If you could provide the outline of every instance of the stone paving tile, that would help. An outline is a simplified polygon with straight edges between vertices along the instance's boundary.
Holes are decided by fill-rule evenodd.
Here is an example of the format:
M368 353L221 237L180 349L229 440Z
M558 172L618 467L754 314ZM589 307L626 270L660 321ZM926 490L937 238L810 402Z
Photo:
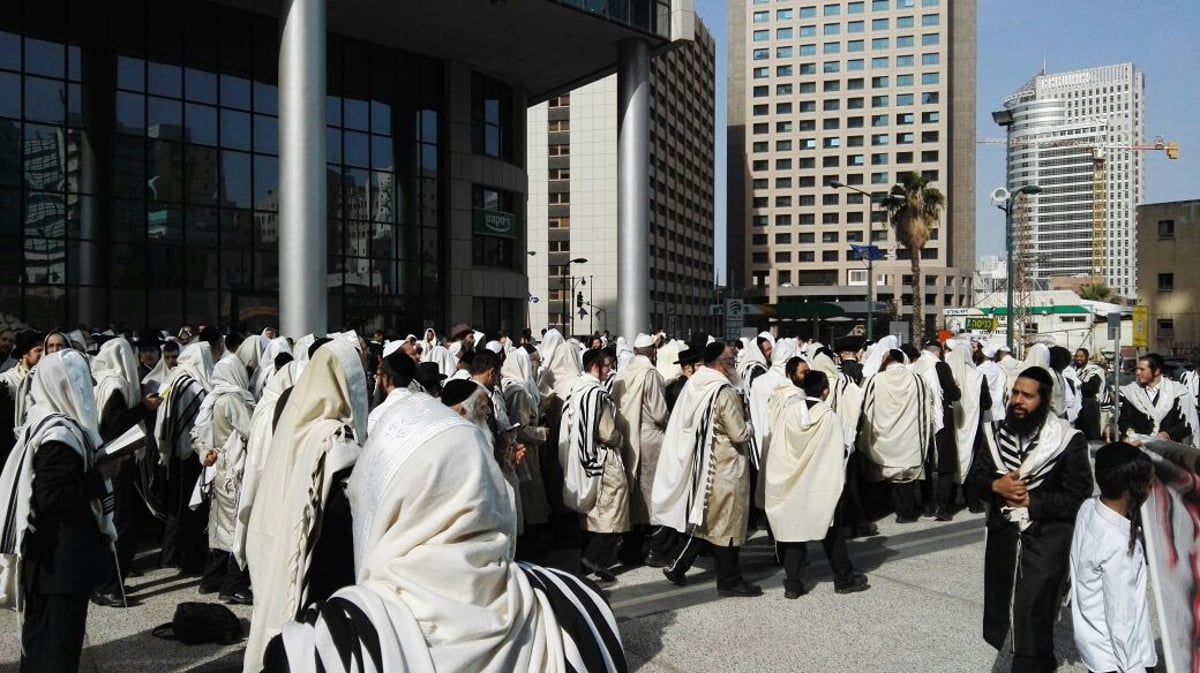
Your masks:
M644 673L739 673L872 671L878 673L1008 671L1009 660L986 645L980 636L982 601L983 517L963 513L953 523L922 522L900 526L889 519L880 522L881 536L851 542L850 553L857 566L871 577L872 589L861 594L835 595L825 558L817 545L813 545L807 577L817 584L811 593L793 601L782 596L782 570L773 563L773 553L761 533L752 538L741 555L748 579L761 583L767 595L755 599L717 598L710 562L702 557L689 575L689 586L681 588L668 584L657 569L639 568L625 572L609 591L633 672ZM128 581L141 604L125 611L90 606L88 639L81 670L87 673L235 673L240 671L241 647L187 646L149 636L152 627L170 620L177 602L215 600L215 596L197 596L195 578L180 578L172 571L158 570ZM0 614L0 673L16 672L19 655L15 613ZM1062 673L1082 673L1071 640L1068 612L1056 632ZM240 618L249 619L250 608L233 607Z

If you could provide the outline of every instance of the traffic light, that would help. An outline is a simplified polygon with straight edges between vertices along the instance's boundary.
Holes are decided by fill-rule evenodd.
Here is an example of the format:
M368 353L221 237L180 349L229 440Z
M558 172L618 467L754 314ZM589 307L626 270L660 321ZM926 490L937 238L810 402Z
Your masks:
M577 307L582 308L584 305L584 297L581 291L577 293L576 302Z

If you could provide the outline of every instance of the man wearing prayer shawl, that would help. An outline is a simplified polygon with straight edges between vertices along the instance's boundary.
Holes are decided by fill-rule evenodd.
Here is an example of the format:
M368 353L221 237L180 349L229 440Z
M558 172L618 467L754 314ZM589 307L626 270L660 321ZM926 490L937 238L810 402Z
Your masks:
M1157 354L1151 353L1137 359L1134 381L1120 388L1120 402L1118 422L1126 437L1141 435L1183 443L1189 443L1193 446L1200 447L1200 424L1197 420L1196 403L1188 389L1179 383L1163 376L1164 360Z
M248 604L252 602L249 573L239 566L234 554L237 513L246 459L246 443L250 432L254 401L244 361L239 357L225 357L214 366L211 389L200 406L191 434L193 448L206 468L206 479L210 489L210 506L208 526L208 558L199 588L201 594L219 592L219 599L227 603Z
M1013 673L1041 673L1055 671L1054 626L1060 607L1077 509L1094 491L1086 439L1065 420L1054 416L1049 407L1054 379L1050 372L1034 365L1023 370L1015 380L1005 419L985 426L965 487L988 505L985 560L983 636L988 643L1000 650L1011 633Z
M17 335L11 356L17 360L17 364L0 374L0 405L3 409L0 427L0 455L7 456L14 443L13 431L24 424L29 385L25 380L43 355L43 336L31 331L24 331Z
M780 339L772 350L771 367L767 372L757 377L748 390L750 420L754 429L755 441L755 449L760 452L765 445L767 436L773 427L768 422L770 400L777 389L790 383L786 370L787 361L798 354L798 345L794 339ZM759 467L762 463L762 455L752 455L752 464Z
M1007 375L994 360L998 352L985 343L973 354L977 369L985 378L991 405L983 411L983 422L988 423L1003 420L1006 408L1005 399L1007 392Z
M137 364L131 344L121 336L105 342L94 360L92 372L96 383L94 389L97 406L100 411L100 434L103 442L112 441L136 425L150 420L159 405L160 398L153 396L142 397ZM114 496L114 524L118 535L116 543L115 571L107 584L99 588L92 598L95 604L111 607L125 607L127 603L123 588L123 580L131 571L142 527L143 502L138 490L138 468L136 460L125 460L111 483Z
M584 373L578 376L564 406L558 443L559 458L564 476L562 494L564 505L583 515L582 522L588 536L580 561L586 571L607 582L615 581L616 577L608 568L615 563L621 535L630 530L630 482L626 471L625 440L617 426L617 407L603 385L614 364L612 357L600 350L588 350L584 356Z
M927 341L925 347L913 360L911 367L914 372L919 374L931 392L934 401L935 413L934 419L935 433L927 455L925 493L926 497L924 510L940 521L951 521L949 509L952 503L954 490L953 486L959 466L954 413L954 406L960 399L962 393L950 367L943 359L943 346L938 340Z
M517 431L517 440L527 448L523 463L529 478L519 481L518 494L524 520L524 530L528 531L530 526L540 526L549 522L549 506L541 467L548 437L548 430L540 424L541 395L536 382L536 369L533 358L537 352L531 347L520 346L510 350L501 367L501 388L510 422L522 425Z
M646 557L654 476L669 416L665 398L665 383L654 362L656 351L653 337L640 333L634 340L632 358L617 375L613 385L613 399L619 409L618 428L628 444L626 466L630 487L630 520L633 530L626 540L629 547L622 557L639 562Z
M759 596L763 590L743 579L737 557L746 537L750 503L749 454L753 431L745 420L742 401L733 383L735 375L733 349L721 343L712 343L704 348L703 363L684 386L668 425L654 483L652 505L652 522L670 528L680 533L678 550L670 564L663 569L668 580L677 585L687 584L685 574L703 546L708 548L716 566L718 594L724 596Z
M760 344L767 344L773 348L775 339L768 333L764 332L754 339L743 339L744 346L736 363L736 371L739 382L739 388L744 398L748 399L754 380L768 371L770 367L770 361L760 347Z
M105 480L115 474L119 458L97 465L96 450L102 445L90 370L85 355L71 349L43 358L31 378L28 423L20 429L16 446L0 474L0 491L6 499L0 506L0 552L15 556L15 566L5 569L5 580L14 572L12 606L20 612L21 671L77 671L85 630L89 594L109 577L112 566L112 544L117 535L112 523L112 503Z
M982 421L982 411L991 405L990 393L985 379L975 366L971 345L967 341L947 341L948 354L945 359L961 394L952 406L953 413L951 430L954 434L957 461L951 476L954 484L963 484L970 469L977 437ZM944 493L935 506L934 516L941 521L953 520L951 508L953 497L953 487L950 498L946 498ZM971 497L968 502L978 504Z
M828 378L822 371L809 371L801 389L790 382L781 385L772 395L770 404L771 446L765 458L763 484L765 508L785 571L785 598L796 599L811 589L801 578L806 559L806 546L809 541L821 541L832 570L836 593L854 593L870 588L866 576L855 572L848 553L842 521L838 515L844 487L845 461L851 447L849 433L833 410L823 400L829 393Z
M511 491L492 454L490 443L475 426L436 400L418 394L405 399L381 421L363 449L349 486L353 520L353 555L357 584L340 590L324 603L315 605L282 628L282 634L268 648L265 671L409 671L416 673L499 673L531 671L597 673L627 669L613 614L592 586L572 575L513 561L516 521Z
M919 513L920 481L923 477L925 452L933 436L935 408L931 391L921 376L905 367L905 355L900 350L892 350L884 357L881 370L865 379L863 410L857 442L858 449L870 460L865 469L871 481L887 481L891 483L892 502L898 522L907 523L917 520Z
M161 463L166 466L166 514L162 550L162 565L176 567L189 574L202 573L207 555L205 540L206 511L192 509L189 505L194 487L203 469L192 451L190 433L201 405L211 386L210 377L213 366L212 353L208 342L198 341L183 349L179 357L177 366L171 370L160 391L161 402L155 424L155 440L159 450Z
M831 391L824 401L837 414L843 425L851 434L851 447L855 443L863 406L863 388L855 381L854 375L845 371L846 360L835 362L833 352L826 348L818 348L814 354L810 363L811 369L825 374ZM844 525L849 526L853 537L867 537L878 535L879 529L875 522L869 518L862 503L863 486L868 480L866 473L866 458L861 451L851 451L846 463L844 496L839 510ZM862 366L856 369L861 381Z
M1080 413L1076 421L1076 425L1089 441L1097 441L1101 439L1101 401L1105 396L1105 376L1102 368L1090 361L1090 352L1086 349L1080 348L1075 351L1073 358L1073 368L1076 377L1079 381Z
M246 673L261 671L263 651L269 639L288 621L297 618L311 602L327 599L335 590L354 581L353 557L345 552L352 546L349 506L345 496L345 484L359 452L358 438L365 437L368 412L368 393L360 353L345 339L324 341L311 355L308 363L293 389L275 428L258 489L265 497L256 497L250 513L246 541L246 560L254 592L254 610L244 663Z

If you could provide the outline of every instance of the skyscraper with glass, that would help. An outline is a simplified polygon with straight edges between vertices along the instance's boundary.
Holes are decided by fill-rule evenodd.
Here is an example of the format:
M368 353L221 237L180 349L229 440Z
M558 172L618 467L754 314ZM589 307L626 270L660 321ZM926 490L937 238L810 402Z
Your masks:
M49 328L115 324L130 329L202 322L255 331L275 324L296 335L350 326L413 332L458 321L517 330L525 325L528 290L524 238L526 190L525 119L527 107L628 65L634 85L649 63L648 53L688 36L690 0L602 4L557 0L510 3L443 2L424 3L227 0L91 2L87 0L9 0L0 16L0 321ZM628 117L646 123L645 114L630 108Z
M946 195L946 210L922 256L927 321L933 326L941 310L969 300L974 261L975 0L854 0L837 2L734 0L729 4L730 50L728 104L729 143L728 214L730 281L735 291L773 303L835 302L858 321L866 315L867 268L850 246L874 243L890 255L874 265L878 320L883 318L888 303L897 316L910 312L912 283L908 250L900 246L881 209L865 195L882 196L906 173L917 172Z

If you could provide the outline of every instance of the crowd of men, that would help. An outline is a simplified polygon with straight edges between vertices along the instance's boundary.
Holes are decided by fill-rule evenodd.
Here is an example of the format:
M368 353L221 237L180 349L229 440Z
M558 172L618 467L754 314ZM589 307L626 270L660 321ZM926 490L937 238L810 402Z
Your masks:
M348 331L328 335L226 334L210 326L185 326L173 335L146 330L131 335L0 331L0 457L4 462L3 553L12 559L8 600L23 613L23 670L75 670L89 603L114 609L137 603L125 587L141 545L160 549L157 563L199 576L199 593L254 606L244 670L284 670L315 659L325 671L349 670L354 657L370 656L381 670L426 663L438 670L624 670L614 618L593 582L612 585L622 567L647 564L681 587L700 554L711 557L720 596L753 597L763 592L743 576L738 552L760 523L785 571L784 596L796 600L814 586L804 575L808 542L821 542L839 595L871 588L849 557L847 539L876 534L880 492L899 522L950 521L961 507L988 514L984 638L999 649L1011 634L1015 671L1053 670L1053 624L1076 512L1093 491L1088 440L1196 439L1200 366L1177 383L1164 377L1162 359L1152 354L1137 360L1136 380L1115 391L1088 352L1031 344L1019 362L1007 348L968 338L902 345L891 335L871 345L849 339L832 346L764 333L729 344L700 334L684 342L661 333L577 341L549 328L539 335L478 332L465 324L396 340ZM580 564L566 572L537 565L563 544L578 547Z

